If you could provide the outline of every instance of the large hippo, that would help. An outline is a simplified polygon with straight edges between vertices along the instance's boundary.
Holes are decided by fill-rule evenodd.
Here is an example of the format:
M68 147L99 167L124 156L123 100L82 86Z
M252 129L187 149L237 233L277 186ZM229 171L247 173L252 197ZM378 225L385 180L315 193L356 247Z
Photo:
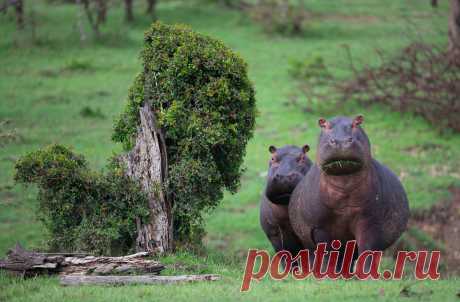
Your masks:
M395 242L406 228L409 216L409 208L406 194L399 180L388 168L372 158L369 139L361 127L363 116L358 116L353 119L346 117L336 117L328 121L324 119L319 119L319 125L321 129L317 150L316 162L298 185L292 194L289 205L289 216L293 230L302 243L303 248L313 250L318 243L325 242L330 247L332 240L338 239L344 247L347 240L356 240L359 254L365 250L373 250L382 251Z
M291 194L296 186L301 180L311 167L312 163L306 154L310 148L307 144L302 147L288 145L281 148L270 146L271 159L269 165L266 188L261 199L260 218L261 225L264 231L276 252L283 250L288 250L295 256L302 247L301 243L293 231L289 221L288 206Z

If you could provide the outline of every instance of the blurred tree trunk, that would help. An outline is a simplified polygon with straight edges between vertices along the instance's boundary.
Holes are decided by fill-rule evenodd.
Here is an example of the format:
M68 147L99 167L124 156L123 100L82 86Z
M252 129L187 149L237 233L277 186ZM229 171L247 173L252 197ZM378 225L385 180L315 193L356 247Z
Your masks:
M129 23L133 22L134 21L133 8L133 0L124 0L125 6L125 21Z
M450 6L449 29L449 52L456 56L460 56L460 0L451 0Z
M15 9L16 19L17 26L19 29L23 29L24 27L24 4L23 0L14 0L12 3Z
M13 7L15 11L16 22L18 29L23 29L25 24L24 19L24 1L22 0L3 0L0 4L0 11L1 13L6 14L9 7Z
M157 0L147 0L147 8L146 13L152 15L155 13L155 8Z
M80 34L80 41L83 42L86 40L86 34L84 29L83 20L83 12L81 8L80 10L81 3L82 5L82 0L75 0L75 2L77 6L77 24Z
M93 31L98 38L100 37L99 28L99 18L96 19L98 20L94 20L93 13L91 9L90 2L90 0L76 0L76 1L77 4L81 4L86 15L89 23Z
M431 0L431 6L434 7L438 7L438 0Z
M95 0L96 4L97 16L97 20L98 24L101 24L106 22L107 12L107 0Z
M100 36L100 32L99 28L101 24L106 22L108 5L107 7L107 0L76 0L76 4L82 6L87 18L90 25L97 38L101 37ZM96 15L94 18L94 12Z

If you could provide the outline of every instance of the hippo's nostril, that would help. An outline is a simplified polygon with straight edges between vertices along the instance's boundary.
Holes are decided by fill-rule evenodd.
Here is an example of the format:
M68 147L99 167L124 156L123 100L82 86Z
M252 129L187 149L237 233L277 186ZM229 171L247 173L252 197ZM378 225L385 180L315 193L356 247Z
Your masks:
M349 137L347 141L349 142L347 143L352 143L353 142L353 138L351 137L350 138Z
M290 182L291 184L295 184L298 183L301 177L300 176L298 173L292 173L290 176Z

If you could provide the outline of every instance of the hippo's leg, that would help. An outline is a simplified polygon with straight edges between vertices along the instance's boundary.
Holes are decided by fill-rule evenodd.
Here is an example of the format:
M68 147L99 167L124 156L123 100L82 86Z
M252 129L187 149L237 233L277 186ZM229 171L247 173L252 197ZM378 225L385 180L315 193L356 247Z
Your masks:
M312 237L313 241L315 244L322 243L326 243L329 245L331 242L332 241L330 235L325 230L316 227L312 229Z
M273 227L271 231L268 235L268 238L272 245L275 252L275 253L280 251L284 249L283 246L283 242L281 234L277 229L276 227Z
M328 232L323 229L316 227L312 229L311 239L312 238L316 246L320 243L326 243L326 250L331 250L331 247L332 239ZM329 256L330 255L326 254L323 261L322 265L322 269L326 271L328 264L329 260ZM339 270L341 266L341 263L338 263L336 270ZM312 253L313 257L311 257L311 261L314 261L314 254Z
M367 250L374 251L383 251L385 247L383 241L381 237L382 231L380 226L374 223L369 222L369 220L359 222L355 233L358 249L358 256L362 253ZM371 266L371 257L367 257L364 268L366 272L370 270Z
M326 243L326 251L330 251L334 250L331 246L333 240L329 233L322 229L318 228L314 228L312 231L312 237L315 243L315 244L322 243ZM337 251L339 251L339 255L336 267L336 272L338 272L342 270L343 262L344 258L345 248L344 246L340 246L342 247ZM323 266L326 270L329 259L329 257L327 254L324 259L324 260ZM314 255L313 258L311 261L315 260L314 259Z
M269 240L274 248L275 252L284 251L289 251L292 256L292 258L296 257L299 252L303 247L298 239L293 233L278 226L279 227L273 227L268 235ZM292 263L292 267L296 267L298 265L297 261ZM281 261L284 268L285 266L285 261Z

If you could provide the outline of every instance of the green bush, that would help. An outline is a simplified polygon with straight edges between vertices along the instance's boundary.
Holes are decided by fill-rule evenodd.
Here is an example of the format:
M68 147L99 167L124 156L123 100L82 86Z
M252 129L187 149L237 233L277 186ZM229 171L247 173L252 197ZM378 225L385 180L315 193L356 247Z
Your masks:
M83 157L73 153L63 146L53 145L41 150L29 153L17 162L15 180L24 183L34 183L38 185L39 191L38 198L39 204L38 215L46 227L49 233L49 249L59 251L84 251L99 254L124 254L131 251L135 247L136 231L136 217L147 219L149 213L148 208L147 198L138 185L124 175L123 169L115 159L108 165L108 170L106 174L90 171Z
M255 121L255 106L254 91L247 77L246 66L242 59L228 49L220 42L205 36L199 35L186 28L177 26L170 27L157 23L145 34L145 46L142 55L144 65L143 72L137 76L130 90L126 109L115 124L114 141L122 142L127 151L134 146L139 124L139 108L146 100L152 107L166 140L169 169L169 176L165 187L173 202L174 230L176 243L188 245L200 243L204 233L202 217L203 212L217 206L225 188L232 192L236 191L242 171L241 167L247 142L252 135ZM135 245L136 235L136 219L146 220L149 214L147 197L139 185L125 175L124 168L115 157L110 161L106 173L91 171L83 157L59 145L53 146L27 154L17 162L15 179L19 182L37 184L39 189L38 199L39 203L38 215L49 232L49 246L51 250L72 251L79 250L102 254L120 254L130 252Z
M277 34L294 36L303 34L307 27L307 23L310 18L310 14L302 1L294 2L287 0L261 0L263 1L258 1L248 7L249 16L255 21L261 24L266 32L270 34Z
M167 187L173 200L174 228L175 240L184 243L196 243L203 233L202 222L202 213L216 206L222 197L224 187L233 193L237 190L242 171L241 167L247 142L252 137L256 114L254 90L247 76L247 67L241 58L215 39L195 33L186 27L164 25L156 22L145 34L144 49L141 54L143 62L143 71L136 78L129 92L126 108L115 125L114 140L123 143L126 150L130 150L134 144L139 123L139 108L145 100L149 102L163 131L166 140L169 168L169 179Z
M290 61L289 72L290 76L297 80L302 81L314 81L316 85L316 83L320 82L324 84L333 77L326 66L323 58L319 56L312 56L302 60L294 59Z

